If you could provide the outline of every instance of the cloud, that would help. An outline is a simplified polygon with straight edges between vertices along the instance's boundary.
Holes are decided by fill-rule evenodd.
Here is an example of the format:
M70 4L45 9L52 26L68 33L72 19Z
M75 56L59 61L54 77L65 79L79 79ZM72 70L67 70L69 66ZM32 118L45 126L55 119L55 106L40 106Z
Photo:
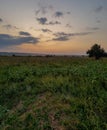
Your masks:
M100 6L96 8L95 11L97 13L101 12L103 10L103 6Z
M61 22L57 21L51 21L47 24L50 25L61 24Z
M94 30L93 31L101 29L98 27L89 27L86 29L90 30Z
M63 16L64 15L63 12L58 11L56 12L55 12L54 16L58 18Z
M68 37L64 36L60 37L51 39L54 41L68 41L70 39Z
M47 18L45 17L40 17L42 18L37 18L37 20L39 23L40 24L45 25L47 21Z
M73 27L69 24L66 24L67 29L68 28L72 28Z
M47 32L49 33L52 32L51 30L47 29L41 29L43 33L44 31L44 33Z
M31 36L31 34L27 32L20 31L19 34L25 36Z
M37 22L38 20L39 24L44 25L49 25L62 24L58 21L52 21L48 22L48 19L45 17L40 17L42 18L37 18Z
M35 44L39 42L39 38L37 38L30 36L26 37L14 36L7 34L0 34L0 47L3 47L15 45L20 45L25 43L29 44L32 43L30 44Z
M71 33L72 38L74 36L83 36L88 35L94 33L92 32L81 32L79 33Z
M53 10L53 6L51 5L45 6L41 5L37 5L40 7L35 11L35 15L38 16L40 14L44 15L49 12Z
M40 12L42 14L46 14L47 12L47 8L45 6L41 6L43 7L40 7L40 9L36 10L35 13L37 16Z
M69 11L65 13L69 14L67 15L70 15L72 13Z
M11 29L19 29L17 27L10 24L6 24L8 25L4 25L2 26L8 30Z
M0 17L0 23L4 22L3 21L2 17L1 19Z
M66 36L70 36L72 34L70 33L58 32L53 34L55 35L53 36L59 37Z
M62 32L59 32L52 34L56 37L51 40L58 41L65 41L70 40L70 38L77 36L83 36L91 34L93 32L87 32L73 33L66 33Z
M98 20L95 22L100 23L101 23L101 20Z
M68 41L70 39L71 35L71 33L58 32L56 33L54 33L55 38L54 38L51 40L58 41Z

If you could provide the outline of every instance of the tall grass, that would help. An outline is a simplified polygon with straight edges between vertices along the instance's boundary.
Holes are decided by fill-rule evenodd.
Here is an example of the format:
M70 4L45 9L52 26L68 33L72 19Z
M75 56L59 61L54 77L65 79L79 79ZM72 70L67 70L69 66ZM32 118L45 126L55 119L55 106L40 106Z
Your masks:
M107 67L107 60L103 59L96 61L92 59L85 58L57 57L0 57L0 129L3 130L106 130L107 128Z

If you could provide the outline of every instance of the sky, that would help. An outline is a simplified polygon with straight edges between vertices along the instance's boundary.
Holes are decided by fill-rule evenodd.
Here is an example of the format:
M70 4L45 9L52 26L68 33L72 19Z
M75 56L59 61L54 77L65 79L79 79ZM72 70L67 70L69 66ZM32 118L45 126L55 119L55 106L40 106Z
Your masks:
M15 52L34 53L38 53L45 54L43 53L54 54L85 54L88 49L95 43L99 44L107 51L107 15L107 0L0 0L0 52Z

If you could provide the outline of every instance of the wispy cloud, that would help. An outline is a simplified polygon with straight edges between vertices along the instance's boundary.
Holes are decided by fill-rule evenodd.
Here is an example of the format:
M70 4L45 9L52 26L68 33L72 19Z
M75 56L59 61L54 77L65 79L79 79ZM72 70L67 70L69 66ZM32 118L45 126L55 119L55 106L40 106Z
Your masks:
M47 31L48 33L53 32L51 30L47 29L42 29L41 28L42 32L46 33Z
M73 27L69 24L65 24L67 25L64 27L71 28Z
M59 32L52 34L56 37L51 40L58 41L65 41L69 40L73 37L78 36L83 36L91 34L93 32L87 32L73 33L66 33L62 32Z
M98 27L87 27L87 30L92 30L93 31L100 30L100 28Z
M0 34L0 44L1 42L0 47L13 46L13 45L17 46L15 45L20 45L25 43L30 44L35 44L39 42L39 38L37 38L30 36L26 37L14 36L7 34Z
M96 20L97 23L101 23L101 20Z
M70 14L72 13L69 11L65 13Z
M41 13L42 14L46 14L47 12L47 7L43 6L41 7L39 8L41 9L36 10L35 13L37 15Z
M31 36L31 34L27 32L20 31L19 34L25 36Z
M65 36L61 36L59 37L51 39L54 41L68 41L69 39L69 37Z
M17 27L10 24L6 24L8 25L4 25L2 26L8 30L11 29L19 29Z
M104 7L100 5L100 6L95 9L95 12L98 13L102 11Z
M53 6L51 5L45 6L41 5L43 6L39 5L39 10L38 8L35 12L36 17L37 16L40 14L40 15L44 15L52 10L53 10Z
M53 35L57 37L62 36L71 36L71 33L58 32L53 34Z
M61 22L57 21L51 21L47 24L50 25L61 24Z
M71 35L71 33L58 32L56 33L52 34L56 37L51 40L58 41L68 41L70 39Z

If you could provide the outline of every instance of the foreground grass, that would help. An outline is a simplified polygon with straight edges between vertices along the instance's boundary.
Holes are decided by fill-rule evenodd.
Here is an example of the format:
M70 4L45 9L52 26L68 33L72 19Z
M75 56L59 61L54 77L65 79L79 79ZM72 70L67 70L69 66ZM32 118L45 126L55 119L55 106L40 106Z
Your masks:
M57 57L47 57L49 58L43 57L0 57L0 129L3 130L106 130L107 128L107 67L107 59L103 59L96 61L92 59L84 58Z

